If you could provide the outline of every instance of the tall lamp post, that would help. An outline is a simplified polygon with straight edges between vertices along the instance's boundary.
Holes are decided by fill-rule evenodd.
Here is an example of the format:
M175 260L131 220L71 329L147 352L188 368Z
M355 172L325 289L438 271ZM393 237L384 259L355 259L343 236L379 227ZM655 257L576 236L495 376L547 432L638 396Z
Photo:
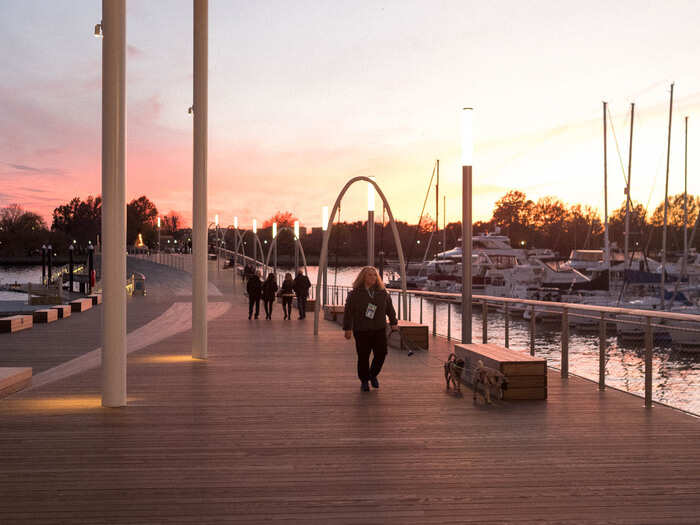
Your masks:
M277 236L278 231L278 227L277 222L274 222L272 226L272 237L274 245L273 264L273 269L275 278L275 282L277 282L277 250L278 248L277 243L275 240Z
M215 225L216 231L215 229L216 257L217 273L219 273L219 269L220 263L219 264L220 254L219 231L219 215L215 213Z
M367 259L367 266L374 266L374 222L375 200L375 192L373 184L368 182L368 210L367 233L368 248ZM369 177L373 179L375 177Z
M69 290L72 294L74 290L74 278L73 274L74 270L74 245L71 243L68 248L69 252Z
M300 231L299 226L299 220L294 221L295 253L294 255L295 259L295 278L299 271L299 250L298 246L300 241L299 238Z
M472 174L473 152L473 108L463 108L461 118L461 127L462 179L463 190L462 201L462 250L463 254L462 261L462 344L472 344Z
M253 218L253 223L252 230L254 235L253 236L253 257L256 273L257 271L257 266L258 268L257 259L257 220Z
M159 258L160 258L161 242L161 218L162 217L158 216L157 221L157 245Z
M325 265L323 269L322 282L323 295L322 296L322 304L326 305L328 301L327 298L327 265ZM324 236L328 228L329 214L329 210L328 206L322 206L322 231L324 232Z

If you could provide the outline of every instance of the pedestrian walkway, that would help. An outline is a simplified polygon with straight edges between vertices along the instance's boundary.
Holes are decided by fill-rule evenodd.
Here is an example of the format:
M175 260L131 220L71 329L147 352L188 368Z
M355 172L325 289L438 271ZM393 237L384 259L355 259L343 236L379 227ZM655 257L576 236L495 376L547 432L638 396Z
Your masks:
M190 330L131 353L128 358L128 408L100 408L100 370L91 369L0 401L0 523L207 523L218 521L241 523L604 523L697 523L700 499L700 420L663 406L646 411L640 398L612 390L601 392L591 382L550 373L548 401L474 404L468 392L461 398L446 392L439 358L391 350L377 390L362 394L355 373L355 351L338 326L322 320L318 338L313 337L313 319L282 321L281 305L275 305L274 320L248 320L245 298L231 294L231 273L210 268L210 276L231 307L209 323L209 360L192 360ZM442 358L449 348L443 341L433 353Z

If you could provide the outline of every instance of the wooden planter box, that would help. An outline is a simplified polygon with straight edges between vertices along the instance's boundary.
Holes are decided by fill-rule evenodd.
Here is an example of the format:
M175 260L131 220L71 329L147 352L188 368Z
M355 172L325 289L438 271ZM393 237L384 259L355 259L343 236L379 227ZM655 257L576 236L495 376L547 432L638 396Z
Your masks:
M16 315L14 316L0 318L0 333L10 333L32 328L33 324L32 315Z
M344 312L345 308L341 305L325 305L323 308L323 315L325 320L332 321L336 322L342 325L344 316Z
M79 312L83 312L93 307L93 303L91 298L82 298L70 302L71 307L71 311L74 313Z
M56 310L58 314L58 319L60 319L70 317L71 313L71 305L67 304L65 304L61 305L53 306L52 309Z
M22 367L0 367L0 398L22 389L31 384L32 376L32 368Z
M102 304L102 294L100 293L96 293L98 294L93 294L88 296L92 301L92 306Z
M458 359L465 359L465 368L461 381L473 388L472 381L473 372L479 360L483 362L484 366L496 369L505 375L508 381L508 386L504 393L503 400L543 400L547 398L547 366L546 359L533 357L523 352L517 352L492 344L455 344L455 353Z
M404 343L404 340L408 340L413 348L414 346L421 349L428 350L429 348L429 329L428 325L422 325L411 321L399 320L398 327L399 327L400 337L396 335L388 339L389 346L403 350L408 349Z
M35 310L33 313L33 323L50 323L58 320L58 311L52 308L48 309Z

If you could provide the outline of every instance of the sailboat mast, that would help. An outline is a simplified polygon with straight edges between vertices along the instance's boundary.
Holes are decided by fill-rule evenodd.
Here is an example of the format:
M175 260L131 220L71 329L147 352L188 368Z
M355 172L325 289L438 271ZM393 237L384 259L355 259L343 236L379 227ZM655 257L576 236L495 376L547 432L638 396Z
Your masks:
M671 135L672 115L673 99L674 83L672 83L670 92L669 115L667 151L666 173L665 186L664 209L663 237L662 238L662 256L661 279L661 310L665 309L665 284L666 264L667 254L666 256L667 238L668 204L668 187L669 179L670 157Z
M436 201L435 222L435 226L434 231L437 233L439 230L439 158L436 161L436 171L437 175L436 182ZM446 249L443 245L443 251ZM436 238L436 244L438 242Z
M603 101L603 110L604 116L603 120L604 132L603 136L604 140L604 217L604 261L609 270L610 264L609 242L608 221L608 199L607 176L607 102Z
M688 116L685 116L685 141L684 164L684 223L683 246L683 258L681 268L681 277L685 277L687 268L688 250L688 230L687 183L688 150Z
M446 241L446 197L447 196L443 195L443 250L447 250Z
M630 138L629 145L628 170L627 176L626 197L625 231L624 242L624 249L625 267L630 269L629 250L629 239L631 194L630 195L631 183L632 151L633 139L634 112L635 104L631 102Z

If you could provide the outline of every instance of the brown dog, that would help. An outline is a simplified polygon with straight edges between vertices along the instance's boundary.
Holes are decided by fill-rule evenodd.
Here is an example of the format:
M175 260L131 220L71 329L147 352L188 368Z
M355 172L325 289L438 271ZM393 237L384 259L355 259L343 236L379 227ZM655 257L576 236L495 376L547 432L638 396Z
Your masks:
M474 392L473 400L477 401L477 394L480 388L483 392L482 397L487 404L491 404L491 391L494 386L498 389L498 399L503 399L503 390L507 389L507 378L499 371L493 368L487 367L483 364L483 361L479 360L473 374L472 381Z
M464 369L464 360L458 359L454 353L451 353L444 365L444 369L446 384L446 389L450 390L450 383L452 383L454 389L457 393L461 393L461 383L460 379Z

